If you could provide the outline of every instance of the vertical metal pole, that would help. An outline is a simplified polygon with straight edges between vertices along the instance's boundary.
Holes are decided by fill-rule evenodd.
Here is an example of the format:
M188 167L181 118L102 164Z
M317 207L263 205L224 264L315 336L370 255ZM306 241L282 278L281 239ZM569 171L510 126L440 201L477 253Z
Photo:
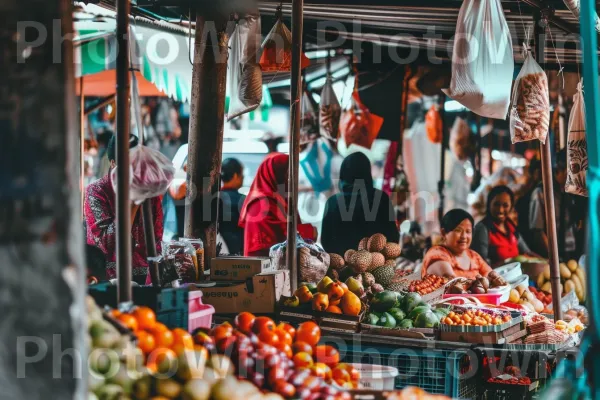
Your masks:
M596 5L594 0L581 0L581 34L583 57L584 97L586 108L586 136L589 168L587 182L589 193L589 212L587 258L587 268L588 277L587 281L588 307L590 314L590 330L594 341L597 342L600 338L600 304L598 295L600 282L600 248L598 244L600 240L599 205L600 170L598 131L600 133L600 90L597 77L599 68L599 63L597 54L598 46L598 40L595 28ZM598 378L600 367L596 361L591 375L592 379ZM597 381L592 381L593 387L598 388ZM599 397L597 392L595 398Z
M80 116L80 173L80 188L81 192L80 196L81 212L81 217L83 218L84 197L85 189L84 185L85 177L85 166L84 162L85 142L85 97L83 92L84 90L84 78L82 75L79 82L80 100L80 110L79 108Z
M152 212L151 198L144 201L142 208L142 216L144 228L146 249L147 253L148 265L153 287L160 287L158 263L154 258L157 256L156 247L156 240L154 232L154 224ZM161 238L157 239L161 241Z
M288 250L286 254L288 267L290 271L292 291L298 287L299 273L297 262L296 242L297 222L298 175L299 159L299 145L301 110L301 90L302 86L301 73L301 58L303 27L303 0L293 0L292 5L292 48L291 71L290 130L289 139L290 143L289 158L289 173L287 223L287 238Z
M229 15L220 15L212 10L208 3L196 9L196 29L190 110L190 121L187 171L188 175L186 203L185 238L200 238L204 245L204 265L209 269L212 258L216 257L217 218L214 200L218 199L220 174L222 159L228 48L228 38L226 30Z
M131 252L131 207L129 189L130 174L129 161L130 112L129 97L130 92L129 61L129 17L130 5L129 0L117 0L117 16L116 39L118 51L116 62L116 152L117 172L116 215L117 238L117 266L118 294L117 301L120 303L132 301L131 281L132 277Z
M562 319L562 311L560 305L561 296L560 283L560 277L556 222L555 213L554 194L552 170L551 157L551 141L548 135L545 144L540 143L541 162L545 208L545 214L547 235L549 246L550 282L551 281L554 317L556 321ZM547 21L539 13L534 16L535 20L534 31L534 41L535 55L538 62L542 67L545 65L545 49Z
M400 117L400 133L398 149L398 155L403 155L403 136L406 129L407 113L408 97L409 87L409 83L412 76L412 71L411 67L407 65L405 68L403 80L403 89L401 102Z
M439 100L439 109L440 117L442 121L442 133L441 154L440 175L440 179L438 183L439 205L438 216L440 224L444 214L444 207L445 197L444 193L445 183L445 157L446 149L448 142L448 138L446 133L445 114L445 105L446 95L441 93Z

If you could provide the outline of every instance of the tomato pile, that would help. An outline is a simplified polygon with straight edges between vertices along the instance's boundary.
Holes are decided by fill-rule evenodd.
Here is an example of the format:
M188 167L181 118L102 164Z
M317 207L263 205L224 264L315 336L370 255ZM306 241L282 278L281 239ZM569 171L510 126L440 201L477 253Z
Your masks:
M358 387L359 372L348 364L340 364L340 355L337 349L328 345L318 345L321 335L320 329L317 324L311 321L303 323L296 330L291 325L283 323L277 325L269 317L256 317L250 313L244 312L235 317L233 326L227 323L216 326L209 332L200 330L194 333L194 342L210 349L214 346L218 353L230 356L236 370L236 376L253 382L258 388L271 390L285 398L319 399L324 397L341 400L350 399L349 394L334 387L333 383L345 389L354 389Z
M469 310L463 313L456 313L452 311L444 318L440 321L442 324L453 325L476 326L481 326L500 325L511 320L511 316L507 314L503 316L498 315L494 316L481 310Z
M522 377L518 378L513 376L513 377L509 379L491 378L488 381L488 383L504 384L519 385L525 385L529 386L532 383L530 378L528 377Z
M415 292L421 295L425 295L431 293L445 285L448 281L447 278L429 274L425 276L422 280L417 280L410 283L408 291L411 292Z

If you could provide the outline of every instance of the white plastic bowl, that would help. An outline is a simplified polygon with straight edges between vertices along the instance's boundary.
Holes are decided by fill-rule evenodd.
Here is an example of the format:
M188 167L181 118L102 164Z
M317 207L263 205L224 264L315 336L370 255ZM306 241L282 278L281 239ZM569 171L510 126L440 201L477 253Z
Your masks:
M487 293L501 293L502 296L499 300L500 304L508 301L510 297L510 292L512 288L510 284L508 285L507 285L495 288L490 288Z
M520 277L513 281L509 281L510 286L511 288L515 288L520 285L524 285L528 287L529 285L529 279L530 279L528 275L523 274Z
M360 372L359 387L361 389L376 390L394 390L395 386L395 378L400 374L397 368L387 366L364 364L352 364L355 369Z
M523 273L521 267L521 262L514 262L505 265L501 267L495 269L495 271L503 277L507 282L512 282L518 279Z

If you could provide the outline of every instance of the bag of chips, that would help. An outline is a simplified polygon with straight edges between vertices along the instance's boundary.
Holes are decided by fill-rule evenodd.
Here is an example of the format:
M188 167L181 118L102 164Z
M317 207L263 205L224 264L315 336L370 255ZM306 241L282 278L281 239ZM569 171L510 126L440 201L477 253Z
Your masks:
M565 187L566 192L588 197L586 178L588 167L587 142L586 138L585 105L583 97L583 80L577 84L577 92L574 96L573 105L569 119L567 150L567 162L568 170L567 179Z
M322 89L319 111L320 133L323 137L334 140L337 140L339 136L339 128L341 113L341 107L333 89L331 78L332 77L328 74L325 84Z
M528 141L537 139L545 144L550 122L550 110L548 80L543 70L534 59L529 51L519 74L514 83L512 104L510 112L510 130L511 138L513 143Z

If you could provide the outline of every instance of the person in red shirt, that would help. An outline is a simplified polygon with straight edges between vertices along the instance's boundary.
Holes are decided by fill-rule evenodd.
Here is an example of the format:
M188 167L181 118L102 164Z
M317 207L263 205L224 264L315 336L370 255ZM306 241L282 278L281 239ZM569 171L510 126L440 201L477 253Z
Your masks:
M486 217L475 226L472 246L471 248L477 252L493 266L499 266L504 264L507 259L513 258L519 255L534 255L529 248L521 235L517 232L517 227L510 217L512 211L515 203L514 198L514 194L511 189L506 186L501 185L491 189L488 195Z
M288 168L289 159L288 155L280 153L272 153L267 156L260 165L240 213L239 225L244 231L244 256L268 256L271 247L276 244L284 242L287 238L287 194ZM298 233L305 239L316 240L316 230L312 225L298 223Z

